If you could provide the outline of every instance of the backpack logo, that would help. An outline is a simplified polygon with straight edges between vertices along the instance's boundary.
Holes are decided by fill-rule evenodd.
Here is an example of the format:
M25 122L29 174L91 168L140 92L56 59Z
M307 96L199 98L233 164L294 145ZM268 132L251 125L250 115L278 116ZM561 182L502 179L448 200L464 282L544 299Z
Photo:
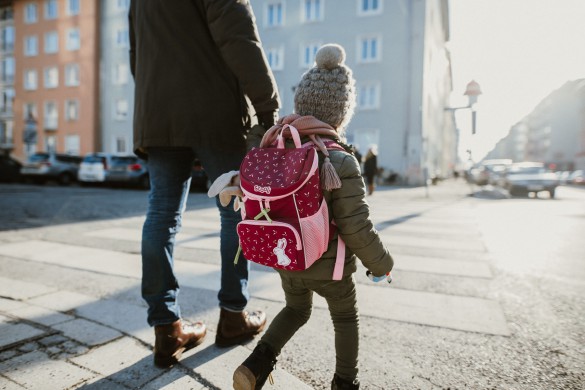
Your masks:
M285 250L287 244L285 238L280 238L277 243L277 247L273 247L273 252L277 257L277 264L284 267L288 266L291 262L290 258L286 255Z
M253 190L259 193L263 193L270 194L271 190L271 187L269 186L263 186L255 185Z

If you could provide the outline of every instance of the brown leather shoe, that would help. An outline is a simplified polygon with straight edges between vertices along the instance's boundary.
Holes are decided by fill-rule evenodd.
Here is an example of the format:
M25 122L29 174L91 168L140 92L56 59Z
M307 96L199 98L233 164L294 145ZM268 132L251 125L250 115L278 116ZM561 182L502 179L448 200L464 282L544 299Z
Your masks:
M170 324L161 325L155 326L155 332L154 361L155 365L161 368L167 368L177 363L181 357L182 353L202 343L206 334L206 326L200 322L193 324L189 324L178 320Z
M262 311L249 312L245 311L239 312L231 312L222 308L220 312L220 317L217 330L215 344L219 347L227 347L235 345L252 338L264 329L266 322L266 314Z

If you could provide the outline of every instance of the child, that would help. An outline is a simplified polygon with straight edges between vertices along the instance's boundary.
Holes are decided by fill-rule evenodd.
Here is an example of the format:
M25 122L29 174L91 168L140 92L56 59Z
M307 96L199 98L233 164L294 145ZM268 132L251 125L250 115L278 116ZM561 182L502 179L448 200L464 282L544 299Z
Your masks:
M356 271L356 256L360 258L365 266L376 276L383 276L393 268L393 259L382 243L369 217L369 207L365 200L365 188L358 161L348 152L337 150L329 150L329 158L342 184L339 188L324 192L324 197L339 234L347 246L342 280L332 281L338 241L337 236L330 242L327 251L307 270L293 272L279 269L286 300L286 307L276 316L252 353L234 372L234 388L238 390L262 388L274 367L281 350L298 329L306 323L311 313L313 291L327 299L335 330L336 368L331 389L358 389L358 316L355 281L352 274ZM350 69L344 65L345 55L344 49L340 45L330 44L320 48L316 55L316 65L304 74L295 92L295 115L280 119L278 127L286 123L297 123L300 136L314 134L317 127L321 138L329 138L341 142L345 127L351 118L355 104L355 83ZM265 134L263 144L269 144L276 132L275 126Z

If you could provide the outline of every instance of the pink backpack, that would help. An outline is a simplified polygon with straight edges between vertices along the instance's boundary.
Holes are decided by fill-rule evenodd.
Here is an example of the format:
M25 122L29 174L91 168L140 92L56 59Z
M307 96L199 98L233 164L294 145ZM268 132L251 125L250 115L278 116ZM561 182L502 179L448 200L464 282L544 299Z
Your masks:
M285 125L277 139L275 147L261 148L253 148L244 158L240 168L240 185L244 195L241 211L243 220L238 224L237 228L241 249L246 259L266 266L292 271L300 271L308 268L324 254L335 231L335 226L330 222L327 205L323 198L318 167L318 156L315 144L311 142L301 145L300 137L297 130L293 126ZM345 247L340 237L333 277L334 281L341 279L345 257ZM288 128L291 132L296 148L285 149L284 145L283 131ZM327 149L345 150L335 142L326 143Z

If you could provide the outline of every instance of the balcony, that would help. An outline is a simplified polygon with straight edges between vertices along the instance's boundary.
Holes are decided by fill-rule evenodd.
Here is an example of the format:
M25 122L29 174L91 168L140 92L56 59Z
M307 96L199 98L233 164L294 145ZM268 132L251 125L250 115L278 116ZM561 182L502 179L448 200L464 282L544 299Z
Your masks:
M44 130L47 131L56 131L58 127L58 118L45 118L44 121Z

